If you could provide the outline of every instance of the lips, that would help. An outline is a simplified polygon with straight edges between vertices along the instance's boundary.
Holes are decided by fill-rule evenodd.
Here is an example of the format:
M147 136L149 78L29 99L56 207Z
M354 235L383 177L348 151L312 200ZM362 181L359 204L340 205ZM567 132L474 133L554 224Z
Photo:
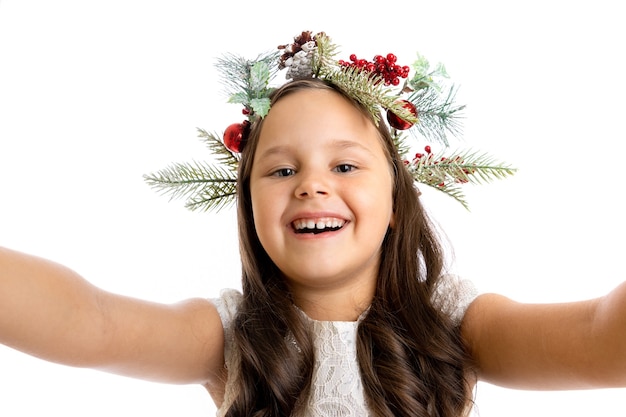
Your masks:
M335 231L341 229L345 225L346 221L342 219L330 217L324 217L322 218L308 218L298 219L292 222L292 226L296 233L308 233L317 234L325 232Z

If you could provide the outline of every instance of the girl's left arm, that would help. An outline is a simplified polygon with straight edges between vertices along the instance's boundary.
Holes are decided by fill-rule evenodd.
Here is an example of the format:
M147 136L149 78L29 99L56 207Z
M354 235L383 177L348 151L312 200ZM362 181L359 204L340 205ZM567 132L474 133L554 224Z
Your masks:
M523 304L495 294L480 295L470 306L463 320L462 326L463 336L478 367L478 377L488 382L513 388L538 390L565 389L589 389L615 387L626 387L626 281L604 297L578 302L555 304Z

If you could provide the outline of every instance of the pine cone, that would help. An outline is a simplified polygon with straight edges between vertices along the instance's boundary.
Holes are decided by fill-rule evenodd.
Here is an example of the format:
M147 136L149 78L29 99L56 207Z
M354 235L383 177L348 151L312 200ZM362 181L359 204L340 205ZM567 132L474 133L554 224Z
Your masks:
M278 49L285 51L280 58L279 69L287 68L286 79L292 79L309 78L313 75L312 66L312 61L316 48L316 42L315 38L310 31L303 31L302 34L294 38L294 43L285 45L278 46Z

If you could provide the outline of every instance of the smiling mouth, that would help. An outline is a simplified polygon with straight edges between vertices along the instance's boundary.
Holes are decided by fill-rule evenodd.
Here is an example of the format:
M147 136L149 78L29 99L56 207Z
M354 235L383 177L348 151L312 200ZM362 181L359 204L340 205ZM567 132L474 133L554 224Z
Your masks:
M318 219L300 219L293 221L292 226L297 234L303 234L307 233L312 234L318 234L326 232L330 232L340 230L345 225L346 221L341 219L333 218L322 218Z

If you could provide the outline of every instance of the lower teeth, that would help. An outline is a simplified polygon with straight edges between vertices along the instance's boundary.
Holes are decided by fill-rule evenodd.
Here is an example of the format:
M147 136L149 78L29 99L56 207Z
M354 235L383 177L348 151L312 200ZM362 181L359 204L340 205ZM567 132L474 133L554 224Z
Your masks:
M318 228L312 229L303 229L297 230L297 233L302 233L302 234L306 233L315 234L319 234L324 232L335 231L340 229L340 227L329 227L331 228L317 229Z

